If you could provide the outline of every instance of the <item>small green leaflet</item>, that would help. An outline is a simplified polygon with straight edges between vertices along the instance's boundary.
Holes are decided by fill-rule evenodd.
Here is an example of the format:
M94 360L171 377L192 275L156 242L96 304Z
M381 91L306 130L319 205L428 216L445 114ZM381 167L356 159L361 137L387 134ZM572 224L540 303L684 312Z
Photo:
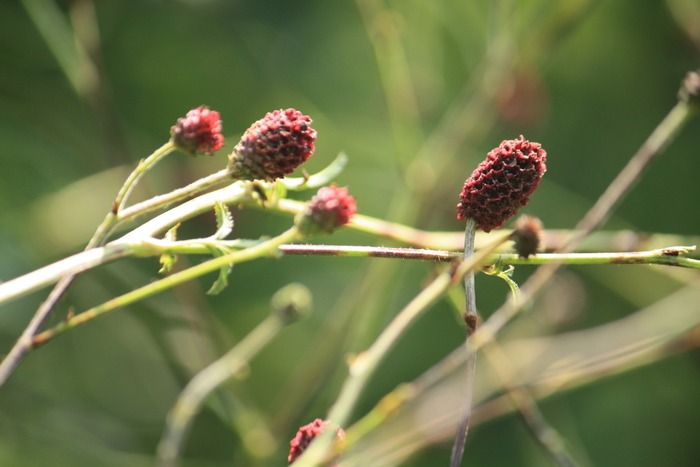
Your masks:
M176 255L165 253L160 256L159 260L161 267L158 272L161 274L165 274L169 273L172 269L177 259ZM164 237L165 240L170 241L176 241L177 237L177 230L180 226L180 222L167 231Z
M223 240L232 232L234 224L233 218L227 206L220 201L217 201L214 208L216 219L217 230L211 238L217 240Z
M223 240L232 232L234 224L233 218L228 208L224 203L217 201L214 208L216 218L217 230L211 238L214 240ZM220 268L218 277L207 292L208 295L216 295L223 291L228 285L228 277L233 267L233 264L228 264ZM231 253L230 249L215 244L207 246L213 257L219 257Z
M220 268L218 277L207 292L207 295L216 295L222 292L228 285L228 277L233 267L233 264L227 264ZM209 245L208 248L213 257L218 257L223 256L232 252L230 249L216 245Z

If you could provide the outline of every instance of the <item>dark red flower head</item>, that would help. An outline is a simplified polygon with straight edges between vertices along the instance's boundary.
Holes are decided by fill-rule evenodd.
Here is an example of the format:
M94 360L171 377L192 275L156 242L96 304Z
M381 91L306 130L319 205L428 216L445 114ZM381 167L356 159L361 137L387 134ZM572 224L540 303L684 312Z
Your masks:
M496 148L489 152L485 160L477 167L466 181L460 195L460 202L457 206L459 219L473 218L479 228L486 232L502 226L506 220L528 203L530 197L538 186L542 177L546 171L546 152L539 143L529 142L522 135L517 139L504 141Z
M297 218L296 224L300 232L306 235L313 235L321 233L330 233L349 222L353 215L357 212L356 201L354 197L350 195L347 188L343 188L332 185L325 187L321 187Z
M336 441L341 441L345 438L345 433L343 429L332 423L319 419L315 419L314 421L301 427L294 438L290 442L290 451L288 457L289 464L292 464L307 448L313 439L321 433L325 429L332 429L336 430Z
M264 118L256 122L246 131L230 156L228 168L233 178L251 180L258 179L270 181L283 177L291 173L311 156L315 150L314 143L318 133L310 126L312 119L294 109L278 110L267 113Z
M224 138L221 133L222 127L219 113L201 105L200 107L190 110L185 117L178 119L176 123L171 129L171 138L174 144L180 149L193 155L201 154L206 155L210 155L215 151L221 148L224 143Z

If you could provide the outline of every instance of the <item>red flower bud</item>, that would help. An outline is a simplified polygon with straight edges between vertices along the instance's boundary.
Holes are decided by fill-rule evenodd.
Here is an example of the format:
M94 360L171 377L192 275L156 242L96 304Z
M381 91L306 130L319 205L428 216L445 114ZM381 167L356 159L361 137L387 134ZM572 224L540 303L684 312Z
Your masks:
M185 117L178 119L176 123L171 129L171 138L174 144L180 149L193 155L201 154L206 155L210 155L215 151L221 148L224 143L224 139L221 133L222 127L219 113L201 105L200 107L190 110Z
M460 195L460 202L457 206L459 219L473 218L479 228L486 232L502 226L507 219L528 203L530 197L537 187L546 170L546 153L539 143L529 142L521 135L518 140L504 140L499 147L489 152L485 160L477 167L466 181Z
M315 150L314 143L318 132L311 127L311 118L294 109L290 108L285 110L277 110L267 113L264 118L254 123L245 133L229 158L228 170L234 178L249 180L260 179L270 181L280 178L291 173L311 156Z
M535 217L526 215L522 215L515 221L515 228L511 235L516 252L521 257L526 258L537 253L541 240L543 227L541 221Z
M355 198L348 193L348 189L333 185L325 187L321 187L315 196L310 200L305 209L298 215L296 223L299 231L305 235L313 235L321 233L330 233L349 222L352 217L357 211Z
M290 442L290 451L288 457L289 464L292 464L307 448L313 439L321 433L325 429L336 429L336 441L341 442L345 436L344 430L330 422L319 419L315 419L314 421L300 428L299 429L296 435Z

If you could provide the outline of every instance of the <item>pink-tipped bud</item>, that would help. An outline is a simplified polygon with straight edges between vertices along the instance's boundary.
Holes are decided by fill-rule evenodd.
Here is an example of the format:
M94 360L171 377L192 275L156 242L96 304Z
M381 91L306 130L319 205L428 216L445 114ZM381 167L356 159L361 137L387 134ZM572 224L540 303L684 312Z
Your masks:
M336 442L342 442L345 436L344 430L333 423L319 419L315 419L314 421L301 427L294 438L290 442L290 451L288 457L289 464L292 464L307 448L312 441L324 430L331 429L336 431Z
M253 124L244 134L229 158L228 170L233 178L247 180L257 179L271 181L289 174L308 159L314 152L317 133L311 126L311 118L294 109L290 108L285 110L277 110L267 113L264 117Z
M349 222L353 216L357 211L356 201L354 197L350 195L347 188L343 188L332 185L325 187L321 187L315 196L310 200L305 209L297 216L296 225L301 233L308 236L324 233L330 233Z
M473 218L479 228L486 232L502 226L507 219L528 203L530 197L538 186L542 177L546 171L546 152L539 143L529 142L522 135L517 139L504 141L496 148L489 152L485 160L477 167L466 181L460 195L460 202L457 207L459 219Z
M221 148L224 143L224 138L222 135L222 126L219 112L214 111L204 106L190 110L185 117L178 119L175 125L171 127L171 138L173 142L179 149L192 155L210 155L215 151Z

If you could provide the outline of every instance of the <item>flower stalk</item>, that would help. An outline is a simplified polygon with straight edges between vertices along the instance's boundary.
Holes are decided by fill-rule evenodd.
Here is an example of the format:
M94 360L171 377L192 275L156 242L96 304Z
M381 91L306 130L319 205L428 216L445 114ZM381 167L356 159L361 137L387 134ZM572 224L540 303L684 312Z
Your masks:
M408 328L429 309L451 287L460 282L463 276L484 264L488 256L507 240L507 236L502 236L460 264L457 268L444 271L438 276L403 308L368 349L355 357L350 364L349 372L339 396L328 414L328 419L342 426L346 425L353 409L362 392L381 363ZM326 456L332 440L330 436L322 434L295 463L295 467L309 467L318 465Z

